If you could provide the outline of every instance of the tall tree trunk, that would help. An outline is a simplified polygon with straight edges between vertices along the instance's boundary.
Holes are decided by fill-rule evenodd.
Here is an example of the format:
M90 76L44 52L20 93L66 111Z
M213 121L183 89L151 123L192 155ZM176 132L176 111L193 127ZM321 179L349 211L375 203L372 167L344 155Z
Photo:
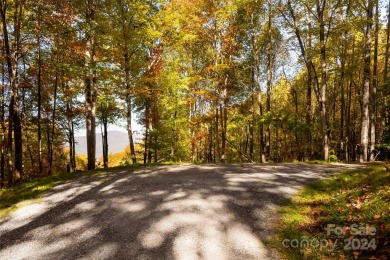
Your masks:
M85 81L85 95L86 117L86 128L87 142L88 170L95 170L96 152L96 91L95 87L96 80L95 69L95 45L94 36L92 30L94 21L95 11L95 4L94 0L86 0L86 18L87 28L85 33L86 37L85 62L85 68L86 72Z
M37 82L38 92L38 98L37 103L38 113L37 117L38 117L37 127L38 129L37 133L38 145L38 156L39 174L42 174L43 170L42 157L42 141L41 120L42 102L41 100L42 96L41 89L42 91L41 76L42 73L41 62L41 17L40 5L38 3L38 30L39 30L37 34L38 56L38 62L37 60L38 66Z
M228 101L227 92L227 88L226 83L227 85L227 80L226 78L225 85L223 92L223 106L222 108L222 104L220 109L221 115L221 130L222 134L221 143L221 162L224 163L226 162L226 141L227 135L226 137L227 131L227 99Z
M251 118L249 122L248 123L249 137L246 142L244 154L245 153L246 155L247 151L247 146L249 140L249 154L250 160L253 160L254 152L254 130L255 114L255 107L254 94L254 90L252 90L251 99Z
M383 80L385 88L383 89L389 89L388 76L389 53L390 43L390 0L389 0L388 7L387 27L386 36L385 60L385 64L383 74ZM382 118L382 126L381 128L379 140L383 140L383 136L389 132L385 128L389 128L387 123L388 113L388 92L386 91L382 93L382 97L381 101L383 105L382 106L382 112L381 110Z
M271 99L272 77L272 50L273 52L272 43L272 10L271 3L269 3L268 18L268 34L267 67L267 90L266 97L267 95L266 102L266 111L268 114L271 110ZM271 129L270 124L267 124L266 132L265 137L265 147L266 161L270 160L270 153L271 147L270 149L271 137Z
M104 168L108 168L108 129L108 121L106 116L104 115L102 119L103 130L102 133L102 138L103 156L103 160Z
M27 149L30 158L31 168L33 173L36 173L35 161L31 147L29 139L30 135L29 135L28 131L24 131L25 139L25 145ZM22 123L22 127L24 125L26 125L24 115L26 110L26 90L27 89L23 88L21 90L21 108L20 119ZM26 70L26 64L25 57L23 57L23 68L25 72ZM23 76L23 81L26 82L27 82L27 77L25 73ZM27 128L28 130L28 125Z
M376 134L377 110L376 97L378 82L378 58L379 24L379 1L377 0L375 2L376 7L375 8L375 29L374 52L374 61L373 78L371 91L370 95L371 99L370 106L371 104L370 114L371 112L370 119L370 161L374 161L375 157Z
M177 111L175 111L174 114L174 121L171 131L171 149L170 154L171 160L174 160L175 153L176 137L176 125Z
M127 129L129 142L132 161L133 164L136 164L136 157L134 143L132 128L132 93L130 79L130 70L129 65L130 59L129 54L127 48L126 48L124 56L125 68L126 89L126 101L127 109L126 113L127 119Z
M152 155L153 139L153 134L152 136L153 131L153 127L152 120L149 120L148 129L149 136L148 143L148 163L152 163Z
M8 26L6 16L7 0L3 1L0 1L0 12L3 30L3 42L5 51L8 70L8 74L10 83L10 94L11 98L9 108L9 121L8 146L9 172L9 184L11 185L20 178L23 173L23 153L22 130L19 112L19 102L18 91L19 87L18 78L18 61L20 46L20 28L23 11L23 5L20 0L14 1L14 11L13 22L14 20L13 29L13 49L11 54L10 42L9 44ZM14 146L14 167L12 167L12 151L13 149L12 132L13 130L13 138L15 139Z
M53 159L54 149L53 147L54 143L55 129L56 123L55 125L56 115L57 96L58 84L58 77L57 73L56 73L54 85L53 108L52 119L51 124L52 128L51 129L51 133L49 145L49 168L48 175L51 175L52 173Z
M72 148L73 152L73 156L72 157L73 161L72 163L73 169L75 172L77 168L76 161L76 149L75 144L76 146L75 138L75 134L74 136L75 131L74 128L74 124L73 119L71 123L72 129L72 138L73 150Z
M372 29L373 7L373 0L368 0L368 6L366 10L367 14L367 24L365 36L366 41L365 44L364 69L364 76L363 83L364 81L362 97L361 126L361 141L360 162L366 162L368 159L368 150L369 128L369 114L370 92L370 87L371 73L370 69L371 57L371 33Z
M144 147L144 164L148 163L147 162L149 152L150 148L150 143L149 139L151 138L150 135L150 128L149 123L150 125L149 110L149 104L148 100L145 107L145 115L146 125L145 130Z
M311 67L306 65L307 71L307 76L306 97L306 109L305 122L308 129L307 130L307 140L305 144L304 161L309 161L312 155L312 131L311 127L312 109L312 93L313 75L313 71ZM312 47L311 26L311 20L309 20L309 31L307 37L307 48L311 49ZM309 55L306 59L311 61L311 57Z
M340 116L340 120L339 139L339 143L340 141L338 156L341 160L344 156L343 149L345 149L344 140L344 131L345 111L345 90L344 86L345 68L346 59L347 45L346 41L344 41L343 54L342 53L341 64L341 71L339 85L341 98L340 103L340 110L341 108ZM346 38L347 34L347 31L345 31L344 35Z
M266 161L266 157L264 151L264 128L263 124L260 124L259 129L259 149L260 161L261 163L265 163ZM258 99L257 99L259 107L259 112L261 118L263 115L263 107L261 95L261 91L259 91L258 94Z
M219 111L218 104L216 101L215 118L215 139L216 153L214 153L214 157L216 157L217 158L213 160L215 161L221 161L221 152L220 148L219 127Z
M75 152L74 147L75 149L74 136L74 128L73 115L72 96L70 90L69 84L70 83L66 82L64 91L66 96L65 104L66 110L68 136L69 148L69 165L70 169L68 170L73 173L76 169L75 168Z
M5 139L6 128L5 119L5 64L2 63L2 85L0 89L0 124L1 128L0 139L0 189L4 188L5 182L5 150L6 146ZM3 54L4 56L4 51Z
M75 170L73 163L73 153L74 155L73 147L74 149L73 140L73 136L74 136L72 124L73 124L72 120L68 119L68 133L69 151L69 170L70 172L74 172Z
M301 54L304 60L308 75L307 98L307 106L306 121L308 125L310 125L311 117L311 95L312 85L314 82L314 90L317 101L321 104L321 100L319 88L319 80L317 75L316 68L313 63L309 52L305 51L307 47L311 49L311 40L310 29L309 31L308 40L308 44L305 48L305 45L302 38L300 29L295 13L294 9L292 5L291 0L287 0L287 8L293 22L289 22L293 29L298 42ZM312 141L311 130L310 132L310 144ZM285 21L289 19L283 14ZM307 150L311 151L311 144Z
M350 129L351 123L351 112L352 96L353 76L354 76L352 72L349 72L349 87L347 97L347 104L346 123L346 127L345 148L346 148L345 155L345 160L348 161L354 160L352 153L354 149L352 145L352 137ZM355 37L353 37L352 42L352 53L351 57L353 58L355 55Z
M311 126L311 120L312 100L312 81L313 81L312 77L311 72L308 72L307 82L306 93L306 114L305 121L307 128L308 126L307 135L307 142L305 145L304 161L309 161L311 157L311 152L312 132L310 128Z
M329 143L328 128L328 124L326 104L327 80L327 72L326 49L325 29L324 12L324 8L326 4L326 0L323 0L323 2L317 1L316 8L317 6L317 15L320 24L319 29L320 52L321 68L321 86L319 90L320 94L320 98L319 103L320 101L321 119L322 126L323 144L323 159L328 162L329 158Z
M260 68L256 66L257 62L254 62L254 65L252 69L253 71L252 76L253 74L253 80L254 88L257 92L257 102L259 109L259 117L261 118L263 115L262 90L261 92L261 81ZM264 146L264 125L261 123L259 126L259 159L260 163L265 163L266 161L265 151Z

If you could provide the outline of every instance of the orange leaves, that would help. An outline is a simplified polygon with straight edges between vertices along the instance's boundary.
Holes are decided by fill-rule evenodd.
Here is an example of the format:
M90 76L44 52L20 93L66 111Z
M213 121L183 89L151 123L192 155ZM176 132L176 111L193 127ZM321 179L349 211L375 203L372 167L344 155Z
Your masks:
M194 136L191 140L191 144L195 144L197 142L201 140L209 135L207 132L203 131L199 132L195 135Z

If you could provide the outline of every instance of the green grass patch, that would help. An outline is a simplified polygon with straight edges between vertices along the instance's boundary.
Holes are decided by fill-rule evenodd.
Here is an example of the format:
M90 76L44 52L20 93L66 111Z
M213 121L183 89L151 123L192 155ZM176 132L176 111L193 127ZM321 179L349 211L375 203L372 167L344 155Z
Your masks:
M281 209L282 218L278 224L278 235L272 241L286 259L380 259L390 254L390 172L382 165L368 165L367 168L355 170L345 170L330 178L315 182L305 187ZM337 227L346 228L343 234L327 233L328 224L333 224ZM351 229L352 225L357 229L368 231L375 227L375 234L357 234L356 230ZM316 241L322 241L323 247L317 246ZM348 245L349 240L354 241L354 245Z

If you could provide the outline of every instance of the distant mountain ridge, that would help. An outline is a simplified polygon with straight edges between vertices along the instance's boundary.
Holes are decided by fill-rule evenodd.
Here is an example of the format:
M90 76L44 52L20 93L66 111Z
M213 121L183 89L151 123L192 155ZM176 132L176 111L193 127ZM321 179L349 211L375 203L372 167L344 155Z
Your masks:
M108 153L117 153L122 151L129 145L128 134L118 131L108 131ZM86 136L79 136L75 137L76 147L76 154L82 154L87 155L87 143ZM96 158L103 156L102 145L102 136L99 132L96 136ZM142 134L134 133L133 136L135 143L140 143L143 137Z

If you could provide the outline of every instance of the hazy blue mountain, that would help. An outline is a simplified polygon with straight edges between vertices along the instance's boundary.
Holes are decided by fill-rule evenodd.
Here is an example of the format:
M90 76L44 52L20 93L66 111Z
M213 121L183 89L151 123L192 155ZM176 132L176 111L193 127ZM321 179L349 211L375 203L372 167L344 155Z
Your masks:
M108 131L108 153L117 153L123 151L129 144L128 137L127 133L116 131ZM87 154L87 147L86 136L79 136L75 137L76 145L76 152L79 154ZM101 157L103 153L102 150L102 136L99 132L96 136L96 158ZM138 133L135 133L134 136L135 143L138 143L142 142L142 134Z

